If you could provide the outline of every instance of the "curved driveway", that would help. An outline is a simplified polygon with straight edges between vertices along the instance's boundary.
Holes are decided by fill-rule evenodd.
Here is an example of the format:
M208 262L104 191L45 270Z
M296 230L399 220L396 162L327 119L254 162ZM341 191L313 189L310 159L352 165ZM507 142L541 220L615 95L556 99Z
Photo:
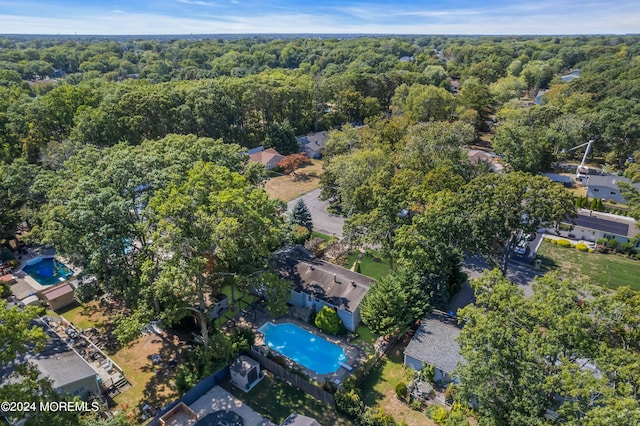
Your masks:
M311 214L313 223L313 230L325 234L339 238L344 237L342 232L345 219L342 217L327 213L326 209L329 204L329 201L321 201L319 197L321 189L316 189L287 203L288 209L290 211L299 199L303 199Z

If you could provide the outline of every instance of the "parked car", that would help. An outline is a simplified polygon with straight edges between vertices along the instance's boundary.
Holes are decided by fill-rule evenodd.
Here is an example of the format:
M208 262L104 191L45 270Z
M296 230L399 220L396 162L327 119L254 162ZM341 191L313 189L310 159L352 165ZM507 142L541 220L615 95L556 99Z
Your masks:
M534 232L531 233L526 235L526 239L529 241L533 241L536 237L538 235Z
M528 247L527 241L521 241L514 249L514 253L520 255L525 255L527 251Z

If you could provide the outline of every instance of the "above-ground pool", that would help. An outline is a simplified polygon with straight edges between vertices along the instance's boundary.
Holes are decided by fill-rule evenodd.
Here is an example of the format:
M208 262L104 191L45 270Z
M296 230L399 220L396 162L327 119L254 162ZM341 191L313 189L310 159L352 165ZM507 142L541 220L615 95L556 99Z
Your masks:
M51 285L59 283L66 280L73 275L73 271L67 266L53 258L39 258L39 259L32 261L22 268L22 270L42 285Z
M268 322L258 330L264 334L264 340L266 345L270 348L282 354L296 362L318 374L326 374L335 372L340 368L340 364L345 362L347 358L343 349L319 336L299 327L292 323L275 324Z

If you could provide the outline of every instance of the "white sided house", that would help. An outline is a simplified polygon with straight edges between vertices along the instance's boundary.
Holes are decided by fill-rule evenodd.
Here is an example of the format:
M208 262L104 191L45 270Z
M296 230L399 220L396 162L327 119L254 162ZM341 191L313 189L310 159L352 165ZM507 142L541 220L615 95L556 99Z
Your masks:
M404 353L404 365L411 367L416 370L422 370L425 364L434 366L434 382L454 382L456 378L453 373L457 366L466 363L460 352L460 347L456 340L461 330L456 318L440 311L434 311L431 316L422 321L422 323L407 346Z
M633 184L630 180L624 177L611 175L589 175L586 185L587 185L587 197L591 199L595 198L599 198L605 201L610 200L620 204L626 204L627 200L623 196L617 184L620 182L628 183L640 191L640 183Z
M351 331L355 331L361 321L359 306L374 280L366 276L316 258L302 246L297 245L276 252L275 267L280 277L291 282L292 286L290 304L300 308L312 308L317 312L325 306L335 308L345 327Z
M564 223L570 226L569 230L555 229L556 234L567 238L595 242L598 238L616 239L621 243L629 242L633 238L640 233L640 231L637 227L636 222L633 218L605 213L592 211L585 209L580 209L576 217L567 219Z

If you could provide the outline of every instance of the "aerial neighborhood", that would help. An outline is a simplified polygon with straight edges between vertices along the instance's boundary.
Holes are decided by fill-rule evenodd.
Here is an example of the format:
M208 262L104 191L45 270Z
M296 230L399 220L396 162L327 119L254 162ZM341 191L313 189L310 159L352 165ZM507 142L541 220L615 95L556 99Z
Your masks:
M17 34L0 36L0 333L0 422L11 425L279 425L283 426L504 425L640 425L640 132L640 37L636 35L532 36L304 35L120 36L42 36ZM204 2L184 2L183 7L203 7Z

